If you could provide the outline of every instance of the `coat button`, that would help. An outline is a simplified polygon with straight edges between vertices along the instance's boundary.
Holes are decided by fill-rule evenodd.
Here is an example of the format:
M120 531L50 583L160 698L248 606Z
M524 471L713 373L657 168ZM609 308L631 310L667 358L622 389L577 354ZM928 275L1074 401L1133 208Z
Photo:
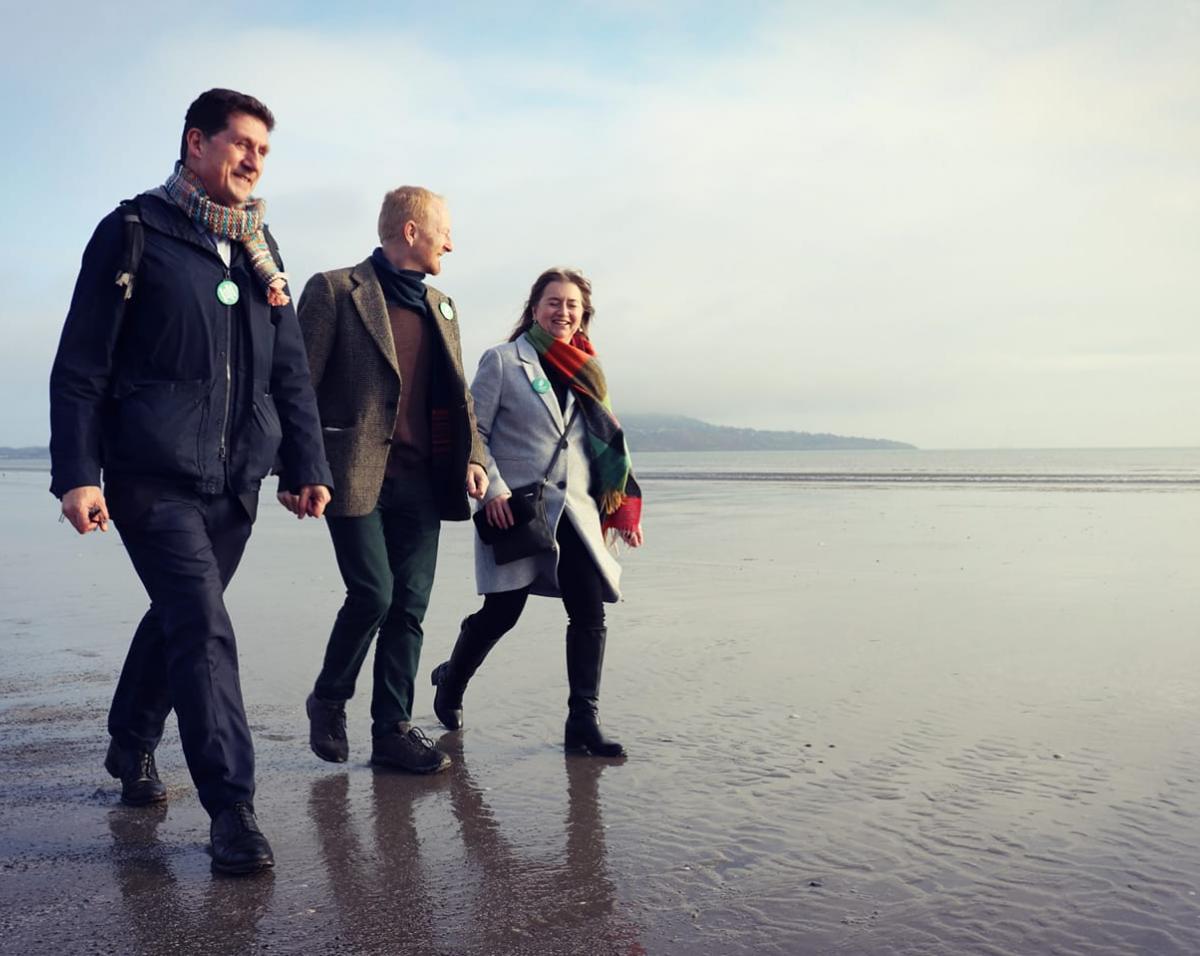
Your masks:
M566 451L569 446L568 441L564 439L559 446L562 451Z
M561 490L565 489L567 485L567 481L558 481L557 484L557 488Z

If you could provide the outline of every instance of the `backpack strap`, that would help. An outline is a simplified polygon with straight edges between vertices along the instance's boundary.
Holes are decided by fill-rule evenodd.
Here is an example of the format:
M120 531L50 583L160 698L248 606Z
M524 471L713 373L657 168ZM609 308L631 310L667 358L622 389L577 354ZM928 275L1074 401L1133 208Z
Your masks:
M137 201L135 198L121 201L120 207L123 219L123 248L121 264L115 280L117 285L124 288L124 302L132 297L137 272L144 250L144 230Z

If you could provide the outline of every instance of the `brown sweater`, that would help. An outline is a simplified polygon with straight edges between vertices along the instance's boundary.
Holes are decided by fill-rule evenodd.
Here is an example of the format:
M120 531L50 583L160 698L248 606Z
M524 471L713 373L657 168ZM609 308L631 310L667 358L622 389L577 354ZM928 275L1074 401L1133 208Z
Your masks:
M428 468L431 457L430 422L430 404L429 399L433 345L427 317L411 310L389 304L387 308L401 381L401 391L386 473L392 475L402 471Z

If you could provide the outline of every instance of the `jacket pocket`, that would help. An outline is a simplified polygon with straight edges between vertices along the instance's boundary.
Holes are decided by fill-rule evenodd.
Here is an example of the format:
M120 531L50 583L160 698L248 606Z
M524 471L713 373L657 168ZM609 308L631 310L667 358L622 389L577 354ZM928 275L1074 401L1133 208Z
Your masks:
M106 443L106 467L115 472L195 478L201 474L200 459L207 383L202 381L184 381L176 382L146 381L123 383L114 393L113 425Z
M322 434L327 460L334 474L334 479L339 488L350 468L361 439L361 430L358 426L323 425Z
M260 479L273 468L282 438L282 431L277 409L272 396L256 387L254 393L250 425L246 434L247 450L246 477L252 481Z

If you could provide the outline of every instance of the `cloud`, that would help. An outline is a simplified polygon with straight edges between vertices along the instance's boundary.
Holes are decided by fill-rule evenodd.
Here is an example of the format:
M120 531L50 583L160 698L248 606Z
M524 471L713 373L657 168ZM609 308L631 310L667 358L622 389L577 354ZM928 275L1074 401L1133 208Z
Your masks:
M507 332L536 273L551 263L577 264L594 277L599 312L595 330L621 408L683 412L719 422L894 437L924 445L1196 444L1200 433L1176 412L1200 369L1196 328L1200 131L1195 121L1197 6L1170 2L1005 6L916 5L882 10L785 4L748 7L734 42L686 33L686 10L669 4L654 8L658 31L637 32L635 12L611 8L594 36L571 36L570 16L549 24L540 40L534 18L504 26L499 18L433 27L384 13L355 24L327 22L251 28L219 46L186 32L164 31L113 73L112 88L61 85L47 100L46 125L66 144L87 144L83 178L77 151L64 144L48 161L55 188L33 191L58 227L38 257L72 263L94 221L117 199L164 177L186 100L215 79L260 94L280 117L263 190L296 287L313 271L354 263L370 252L377 203L385 190L404 181L427 184L449 196L457 246L438 281L460 304L467 362ZM66 291L5 320L42 333L60 322ZM133 109L132 117L98 105L113 101ZM21 196L16 206L31 215L36 201Z

